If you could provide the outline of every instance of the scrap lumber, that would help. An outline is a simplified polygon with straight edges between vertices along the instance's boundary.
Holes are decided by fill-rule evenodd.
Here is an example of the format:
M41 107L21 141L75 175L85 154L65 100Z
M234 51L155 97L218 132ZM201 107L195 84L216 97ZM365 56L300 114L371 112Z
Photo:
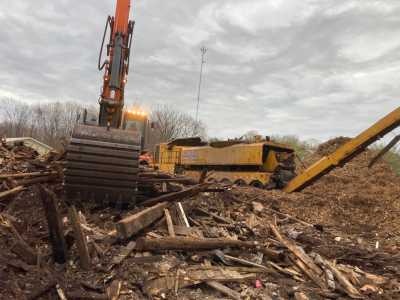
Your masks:
M332 272L334 276L338 281L350 298L357 299L363 298L359 291L355 288L349 280L335 267L332 263L325 259L321 258L322 259L325 266Z
M270 227L272 231L280 243L281 243L289 250L309 268L317 275L320 276L324 273L323 272L314 262L304 251L304 250L299 247L291 241L288 240L284 238L283 237L280 233L275 225L271 224L270 223Z
M225 239L218 238L196 239L185 237L176 237L174 238L168 237L164 238L156 239L139 238L137 241L137 250L144 250L148 251L157 250L202 250L224 248L228 247L241 248L258 248L260 243L256 242Z
M168 202L177 201L186 197L190 197L195 195L206 190L210 185L206 183L204 184L199 184L182 190L177 192L170 193L144 201L142 204L145 206L151 206L161 202Z
M232 299L238 300L242 299L241 295L237 292L220 283L216 281L207 281L206 284L211 287L223 294L231 298Z
M295 296L295 300L310 300L308 296L303 292L297 292L293 295Z
M116 300L119 298L120 292L121 292L122 282L118 280L114 280L111 284L107 289L107 295L109 300Z
M127 246L122 249L120 253L116 255L113 259L110 267L108 268L111 269L115 266L121 264L130 254L135 248L136 246L136 242L132 241L130 242L129 242Z
M265 209L270 211L276 214L280 215L296 222L309 227L315 227L315 225L311 224L297 218L285 213L280 212L271 208L265 208Z
M164 209L169 206L169 202L163 202L155 205L151 207L145 209L133 215L127 217L116 223L116 227L117 233L120 238L127 239L132 236L138 233L142 230L150 225L159 219L164 215Z
M40 183L44 183L52 181L60 177L57 176L59 175L51 175L47 176L42 176L29 179L18 180L16 184L24 186L31 185Z
M174 226L173 224L171 215L168 209L166 209L168 208L164 209L165 220L166 220L168 232L170 237L174 237L176 236L175 233Z
M176 204L177 208L178 217L183 225L188 228L190 228L190 225L187 218L181 202L179 202Z
M209 216L212 217L218 221L229 224L233 224L233 220L228 219L220 216L214 213L210 212L207 211L201 208L198 207L194 209L197 211L199 211L199 212Z
M299 268L316 284L323 290L325 291L328 290L328 286L323 279L316 274L301 260L294 256L289 256L289 258L293 261L295 265Z
M145 290L150 295L157 295L163 292L174 290L176 287L182 288L198 284L204 282L212 281L219 282L242 282L248 280L253 280L257 277L255 273L244 273L228 268L204 268L196 269L192 268L184 271L182 269L179 276L173 275L164 276L149 280L145 284Z
M55 171L50 171L46 172L39 172L21 173L16 173L4 174L0 174L0 180L3 179L9 179L22 178L31 177L44 176L51 175L55 175L59 174Z
M80 220L77 212L75 206L71 206L69 209L69 215L70 221L72 225L77 246L79 254L80 262L82 268L86 270L90 269L90 265L91 263L89 253L86 237L83 232L82 228L80 225Z
M260 268L265 270L266 271L271 272L273 271L269 268L263 265L259 264L243 259L235 257L225 254L221 251L220 250L216 250L216 254L220 259L224 261L226 260L239 263L247 266Z
M62 219L57 206L57 199L55 194L50 190L40 185L40 194L46 217L48 225L49 237L50 242L52 247L52 252L55 262L62 264L66 262L67 258L67 245L65 240L63 228Z
M14 188L6 191L0 192L0 200L7 197L11 195L13 195L20 192L20 191L24 190L24 187L22 186L18 186Z
M62 288L61 288L59 284L56 285L56 290L58 295L60 299L61 300L69 300L66 297L64 292Z

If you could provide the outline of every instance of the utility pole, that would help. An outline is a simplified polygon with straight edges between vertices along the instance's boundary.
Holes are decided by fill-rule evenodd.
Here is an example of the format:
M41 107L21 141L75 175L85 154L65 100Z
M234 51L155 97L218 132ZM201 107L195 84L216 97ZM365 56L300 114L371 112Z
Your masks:
M199 80L197 97L196 116L196 122L200 121L199 120L199 106L200 102L201 86L202 80L203 66L205 63L205 55L207 51L207 48L203 46L200 50L201 52L201 62Z

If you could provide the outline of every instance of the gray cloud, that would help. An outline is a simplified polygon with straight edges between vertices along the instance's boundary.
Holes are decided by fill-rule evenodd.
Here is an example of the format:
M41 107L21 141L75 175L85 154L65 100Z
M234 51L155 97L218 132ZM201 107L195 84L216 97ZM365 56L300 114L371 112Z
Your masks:
M254 128L265 134L294 134L304 138L324 139L338 135L354 135L398 105L400 72L400 5L399 1L345 0L250 0L246 1L230 0L182 1L136 0L133 6L133 14L136 21L133 64L126 93L127 102L138 102L149 108L164 103L194 114L201 45L207 46L208 50L201 104L200 118L207 124L210 136L236 136ZM95 104L100 90L102 75L96 69L98 50L106 16L113 13L114 1L98 0L74 1L60 0L12 1L0 0L7 9L0 12L0 53L2 60L0 71L0 96L11 96L30 101L72 100Z

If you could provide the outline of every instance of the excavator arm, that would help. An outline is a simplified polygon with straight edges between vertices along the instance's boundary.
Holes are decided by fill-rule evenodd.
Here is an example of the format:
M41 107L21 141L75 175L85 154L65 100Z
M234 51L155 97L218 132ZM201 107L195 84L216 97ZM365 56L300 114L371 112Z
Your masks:
M100 96L100 102L99 125L105 127L119 128L121 125L124 102L124 90L127 80L127 76L129 69L129 60L133 34L134 22L129 20L130 4L130 0L117 0L115 16L108 16L104 32L102 43L100 50L98 66L100 70L104 69L102 92ZM107 51L107 59L101 64L105 39L108 31L110 31L109 42L106 47Z

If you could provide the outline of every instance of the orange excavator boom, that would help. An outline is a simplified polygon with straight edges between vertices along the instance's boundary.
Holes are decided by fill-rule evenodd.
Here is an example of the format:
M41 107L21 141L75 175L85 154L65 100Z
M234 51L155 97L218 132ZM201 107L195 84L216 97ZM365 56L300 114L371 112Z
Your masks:
M105 69L104 74L102 92L100 96L100 103L99 126L118 128L121 126L122 114L124 103L124 91L129 69L129 60L132 41L134 22L129 19L131 0L117 0L115 16L108 16L104 32L99 58L99 70ZM109 42L107 45L107 59L101 64L105 39L108 31L110 31Z

